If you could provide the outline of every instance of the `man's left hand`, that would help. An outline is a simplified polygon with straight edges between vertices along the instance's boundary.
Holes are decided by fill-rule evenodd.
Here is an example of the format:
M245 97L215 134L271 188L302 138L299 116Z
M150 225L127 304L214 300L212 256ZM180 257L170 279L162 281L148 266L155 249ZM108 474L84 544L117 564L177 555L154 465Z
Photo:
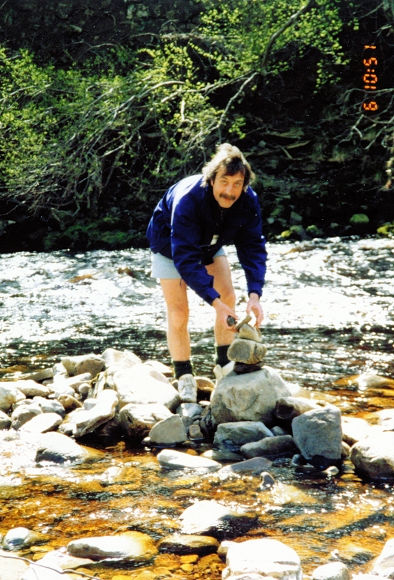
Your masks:
M264 319L264 315L262 307L260 303L260 298L258 294L254 293L250 293L249 298L246 309L247 315L253 313L256 319L255 326L258 329Z

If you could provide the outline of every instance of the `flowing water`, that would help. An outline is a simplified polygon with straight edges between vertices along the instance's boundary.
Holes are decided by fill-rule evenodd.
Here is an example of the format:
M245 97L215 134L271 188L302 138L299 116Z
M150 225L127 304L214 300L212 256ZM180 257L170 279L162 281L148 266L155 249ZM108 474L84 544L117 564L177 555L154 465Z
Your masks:
M271 491L259 491L259 478L249 476L225 481L209 476L161 472L152 450L131 448L125 440L92 440L88 443L105 451L103 462L78 468L57 467L37 468L29 454L20 455L16 446L1 445L0 504L0 534L15 526L24 526L46 535L48 542L25 553L33 559L78 537L111 534L130 528L145 532L156 540L178 529L178 516L196 499L214 499L257 516L259 524L244 537L274 537L297 550L306 574L336 553L356 571L367 570L370 559L379 554L386 540L393 536L393 485L363 481L347 461L338 477L330 478L316 472L299 472L286 460L276 461L271 469L278 482ZM264 296L265 321L262 330L268 351L265 363L278 370L283 378L313 396L336 403L344 414L371 419L373 411L394 407L394 389L358 382L354 377L366 373L394 378L393 336L394 320L393 295L394 265L394 241L369 237L365 239L333 239L269 244L268 273ZM164 305L157 282L149 277L149 254L147 250L83 252L21 253L0 255L0 378L8 379L26 371L49 367L63 356L91 352L100 353L107 347L132 350L144 359L152 358L169 364L165 337L166 323ZM149 566L119 570L98 568L93 572L99 578L221 578L222 561L215 555L186 560L180 556L162 554ZM212 378L213 356L212 309L190 292L190 326L195 370ZM237 312L242 318L245 307L244 278L232 249L228 250L238 301Z

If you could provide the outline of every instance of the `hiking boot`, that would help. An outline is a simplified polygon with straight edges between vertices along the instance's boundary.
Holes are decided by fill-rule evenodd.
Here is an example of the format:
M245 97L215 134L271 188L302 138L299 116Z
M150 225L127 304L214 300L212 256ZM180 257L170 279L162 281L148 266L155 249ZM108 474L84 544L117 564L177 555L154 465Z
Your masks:
M195 379L192 374L183 374L178 380L178 384L177 388L182 402L188 403L192 403L197 402L197 384Z

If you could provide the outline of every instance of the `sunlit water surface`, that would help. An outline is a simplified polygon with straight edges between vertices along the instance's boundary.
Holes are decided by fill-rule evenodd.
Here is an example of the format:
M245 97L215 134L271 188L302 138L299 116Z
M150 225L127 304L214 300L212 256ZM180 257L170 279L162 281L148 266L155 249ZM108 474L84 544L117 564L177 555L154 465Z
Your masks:
M124 440L102 441L89 439L88 443L105 451L105 459L96 465L80 468L54 467L38 468L25 446L18 451L18 445L3 439L0 443L2 467L0 478L0 534L12 527L25 526L45 534L49 542L35 549L39 553L65 545L72 539L86 535L112 534L127 529L137 529L158 539L178 529L178 515L196 499L215 499L258 516L258 523L245 537L274 537L293 547L300 554L306 574L336 553L355 570L368 570L368 562L380 552L386 540L393 535L393 485L363 482L346 461L341 475L330 479L318 472L304 473L290 467L288 459L275 462L271 470L278 482L271 491L259 491L258 477L244 477L223 482L213 475L207 476L161 472L153 450L132 448ZM370 238L270 244L267 280L264 295L265 322L262 331L268 349L266 363L279 371L284 379L301 387L303 391L336 403L344 414L367 418L376 410L394 407L394 389L374 387L367 388L341 379L369 372L393 378L393 311L394 241ZM163 300L157 282L150 278L149 252L145 250L128 250L112 252L98 251L76 254L68 252L0 254L0 375L5 379L28 370L48 367L64 355L91 352L100 353L107 347L132 350L145 359L152 358L170 363L165 340L166 319ZM212 377L213 358L212 309L190 292L191 317L190 326L196 372ZM186 566L180 556L161 555L147 568L155 577L220 579L223 564L216 555L201 558ZM238 300L237 313L243 317L245 306L244 278L233 250L228 250ZM97 568L94 573L101 579L115 578L116 573L135 579L142 569ZM37 557L37 552L27 552L28 557Z

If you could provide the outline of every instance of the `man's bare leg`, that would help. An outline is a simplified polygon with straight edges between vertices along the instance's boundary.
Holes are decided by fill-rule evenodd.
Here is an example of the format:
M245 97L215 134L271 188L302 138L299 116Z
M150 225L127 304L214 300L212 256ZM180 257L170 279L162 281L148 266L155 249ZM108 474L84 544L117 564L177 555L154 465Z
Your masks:
M167 340L170 353L173 360L178 361L186 361L191 359L190 339L188 329L189 310L186 285L182 279L161 279L160 281L167 308Z
M227 257L222 255L215 258L213 263L207 266L206 267L208 273L214 277L214 287L220 295L220 300L234 310L235 306L236 298L232 282L230 268L228 262ZM215 341L218 346L230 345L234 337L234 332L230 330L216 319L215 322Z

